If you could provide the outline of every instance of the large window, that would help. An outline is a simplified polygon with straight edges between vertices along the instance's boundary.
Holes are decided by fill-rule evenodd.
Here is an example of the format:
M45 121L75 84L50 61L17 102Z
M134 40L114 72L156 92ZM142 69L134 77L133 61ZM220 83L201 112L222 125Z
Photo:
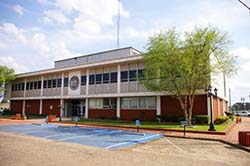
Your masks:
M58 79L57 80L57 87L61 87L62 81L62 79L60 78Z
M135 97L131 98L121 98L121 108L124 109L156 109L156 97Z
M57 79L53 79L52 82L52 86L54 89L57 85Z
M51 88L52 82L52 80L48 80L48 86L46 87Z
M26 84L26 90L29 90L30 89L30 85L29 87L30 83L28 81Z
M38 83L37 88L40 89L41 89L41 81L38 81Z
M136 81L136 76L137 78L136 74L136 70L130 70L129 73L129 81Z
M47 88L47 80L44 80L43 83L43 88Z
M81 76L81 85L86 85L86 76Z
M95 75L89 75L89 84L91 85L95 84Z
M97 108L101 109L110 108L115 109L117 105L117 103L116 98L96 98L92 99L89 99L89 108Z
M34 83L34 89L39 89L37 88L38 84L36 80Z
M96 84L101 84L102 82L102 74L97 74L95 75L96 79Z
M68 87L68 78L64 78L64 87Z
M110 83L110 74L108 73L104 73L103 76L103 83L105 84L106 83Z
M117 72L112 72L111 75L111 83L117 83Z
M33 88L33 82L30 82L30 90L34 89Z
M128 71L121 71L121 82L127 82L128 80Z

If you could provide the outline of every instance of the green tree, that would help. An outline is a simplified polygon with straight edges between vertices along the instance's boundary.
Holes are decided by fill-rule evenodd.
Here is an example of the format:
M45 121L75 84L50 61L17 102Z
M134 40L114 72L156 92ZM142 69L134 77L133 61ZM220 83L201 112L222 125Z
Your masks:
M146 52L143 56L144 64L145 67L143 79L139 81L147 88L152 91L161 92L177 98L184 113L186 119L191 126L192 113L195 96L201 89L204 93L204 89L211 83L211 73L219 73L223 72L227 77L236 74L235 57L229 53L228 49L231 42L229 41L226 33L222 33L218 29L210 27L202 28L196 28L193 31L182 34L178 33L173 29L159 33L149 38L149 42L146 47Z
M4 91L4 87L3 87L5 83L7 83L15 79L15 73L14 69L9 68L5 66L0 66L0 92L3 91Z

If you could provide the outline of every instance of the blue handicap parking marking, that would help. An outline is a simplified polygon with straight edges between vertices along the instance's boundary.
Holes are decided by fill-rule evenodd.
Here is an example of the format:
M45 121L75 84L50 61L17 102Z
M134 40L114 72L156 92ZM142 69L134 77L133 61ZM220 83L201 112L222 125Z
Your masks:
M115 130L100 128L86 128L74 126L75 127L64 126L60 126L52 124L46 124L40 125L0 125L0 131L5 131L12 132L20 134L32 136L39 137L56 141L60 141L80 144L92 146L100 147L108 149L118 149L124 147L131 146L136 144L140 144L156 139L164 137L162 134L140 133L123 131L124 130Z

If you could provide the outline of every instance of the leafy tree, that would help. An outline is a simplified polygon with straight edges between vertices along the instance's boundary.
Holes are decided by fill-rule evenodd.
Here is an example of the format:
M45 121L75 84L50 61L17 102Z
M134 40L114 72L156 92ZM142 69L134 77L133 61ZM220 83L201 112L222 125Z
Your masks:
M221 32L215 28L210 27L202 28L195 28L193 31L182 34L178 33L173 29L166 31L164 31L149 38L149 42L146 47L146 52L143 56L144 64L145 67L143 79L139 81L146 86L150 91L162 92L177 98L184 113L186 119L191 126L192 113L195 96L197 92L206 88L211 81L211 73L224 73L228 76L236 75L235 57L228 52L230 42L226 34Z
M4 90L3 84L4 86L4 84L9 82L15 79L15 73L14 69L9 68L5 66L0 66L0 92Z

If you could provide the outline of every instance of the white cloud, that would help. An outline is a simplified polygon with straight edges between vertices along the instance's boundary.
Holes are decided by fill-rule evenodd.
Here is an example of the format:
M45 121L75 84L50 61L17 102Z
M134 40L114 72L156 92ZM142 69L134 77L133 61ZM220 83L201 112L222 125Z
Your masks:
M1 65L4 65L10 68L13 68L14 69L16 73L20 73L27 72L28 70L28 68L24 66L24 65L17 62L16 59L12 58L15 56L1 56L0 59Z
M70 21L63 13L58 10L47 10L45 11L44 12L45 15L42 19L44 22L49 23L64 24L69 23L67 22L71 22Z
M18 5L15 5L12 7L14 11L20 15L23 15L24 14L24 10L25 10L21 5L17 4Z
M9 35L8 36L7 38L10 37L10 39L17 41L21 41L22 43L26 43L27 40L26 39L24 35L24 30L17 28L15 24L7 22L6 22L1 25L3 26L0 26L0 33L4 35L3 36Z
M241 58L245 60L250 60L250 48L239 48L230 52L239 58Z

